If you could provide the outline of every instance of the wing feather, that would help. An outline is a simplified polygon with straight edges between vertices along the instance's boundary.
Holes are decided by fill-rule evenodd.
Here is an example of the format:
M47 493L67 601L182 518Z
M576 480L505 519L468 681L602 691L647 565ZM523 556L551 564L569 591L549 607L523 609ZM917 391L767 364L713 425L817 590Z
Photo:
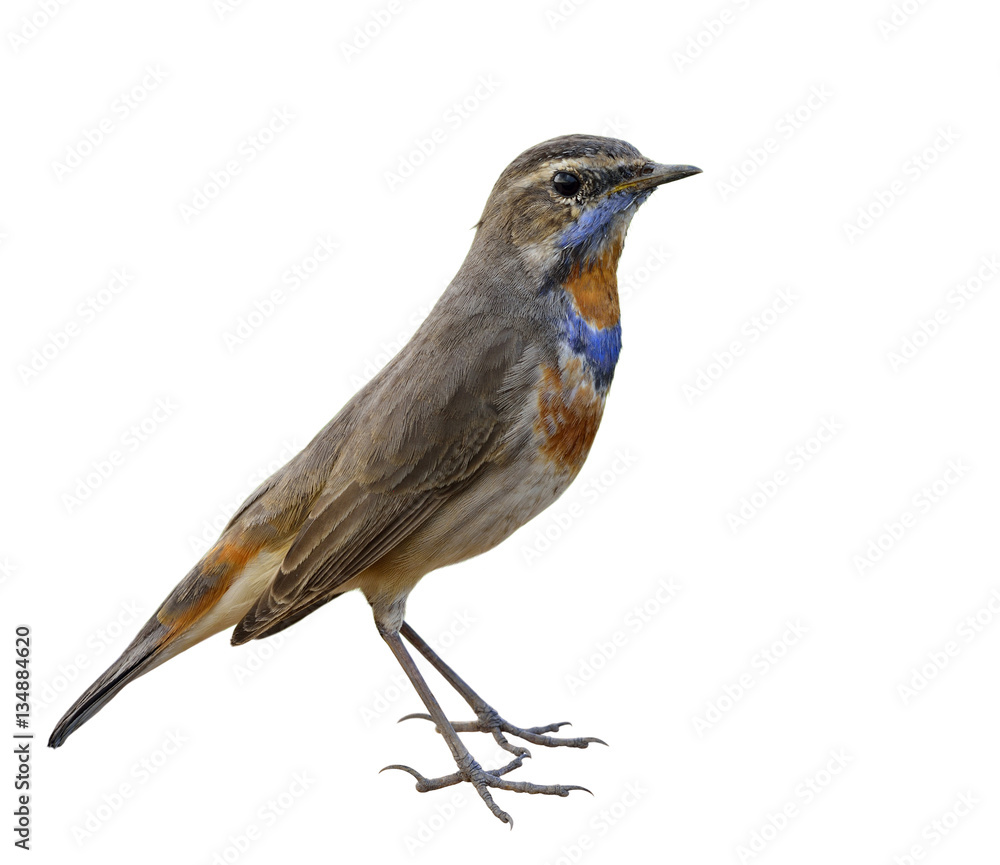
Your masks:
M240 643L279 629L284 620L300 617L341 592L339 587L374 564L412 534L454 496L462 491L502 446L505 428L503 413L506 379L522 357L522 341L515 332L492 333L489 347L476 355L453 350L450 364L437 364L438 373L418 382L406 379L406 369L419 368L420 359L399 363L371 387L360 393L306 449L324 447L331 461L322 489L316 494L272 583L233 631L233 643ZM240 519L255 520L255 508L273 512L285 506L272 500L290 487L281 480L263 488L255 505L244 509ZM303 451L303 466L311 465L307 452Z

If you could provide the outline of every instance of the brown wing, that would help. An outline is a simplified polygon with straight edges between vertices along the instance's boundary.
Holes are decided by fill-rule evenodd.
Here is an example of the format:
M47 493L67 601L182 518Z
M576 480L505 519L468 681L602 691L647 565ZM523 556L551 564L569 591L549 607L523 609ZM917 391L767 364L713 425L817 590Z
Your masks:
M492 334L489 345L474 352L470 346L451 346L442 364L440 344L409 346L374 383L359 394L316 438L300 456L299 480L283 477L261 487L258 500L240 512L239 519L258 524L265 513L268 523L303 497L301 489L317 482L307 469L326 453L331 464L325 480L270 586L233 631L234 645L280 629L284 620L298 618L335 596L340 586L376 562L419 527L446 502L473 481L479 469L494 456L503 438L511 375L523 380L521 338L510 331ZM423 379L414 380L414 370L423 372Z

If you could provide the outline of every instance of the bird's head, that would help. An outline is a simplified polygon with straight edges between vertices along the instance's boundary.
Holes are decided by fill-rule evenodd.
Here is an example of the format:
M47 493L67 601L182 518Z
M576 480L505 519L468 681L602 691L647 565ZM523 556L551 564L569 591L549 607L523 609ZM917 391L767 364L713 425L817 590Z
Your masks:
M528 266L545 273L602 260L614 270L632 215L658 186L701 172L691 165L664 165L645 158L632 144L612 138L578 134L554 138L526 150L507 167L496 182L477 227L480 233L515 246Z

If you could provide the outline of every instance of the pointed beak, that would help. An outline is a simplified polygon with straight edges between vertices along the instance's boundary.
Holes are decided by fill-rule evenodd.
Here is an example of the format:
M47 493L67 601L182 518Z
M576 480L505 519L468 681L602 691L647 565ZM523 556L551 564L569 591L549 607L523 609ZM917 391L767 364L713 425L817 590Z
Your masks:
M668 165L651 162L647 162L635 177L613 188L612 192L628 189L638 191L650 190L660 185L668 183L701 173L701 169L690 165Z

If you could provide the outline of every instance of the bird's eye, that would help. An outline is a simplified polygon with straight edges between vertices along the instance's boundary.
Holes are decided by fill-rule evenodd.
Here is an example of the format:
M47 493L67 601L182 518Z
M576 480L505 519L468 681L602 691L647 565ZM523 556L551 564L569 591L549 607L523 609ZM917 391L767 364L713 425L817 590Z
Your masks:
M559 171L555 174L552 181L554 189L562 196L570 197L576 194L580 188L580 181L578 177L572 173Z

